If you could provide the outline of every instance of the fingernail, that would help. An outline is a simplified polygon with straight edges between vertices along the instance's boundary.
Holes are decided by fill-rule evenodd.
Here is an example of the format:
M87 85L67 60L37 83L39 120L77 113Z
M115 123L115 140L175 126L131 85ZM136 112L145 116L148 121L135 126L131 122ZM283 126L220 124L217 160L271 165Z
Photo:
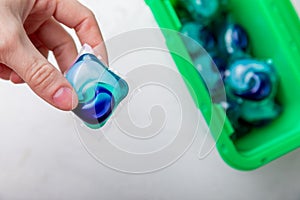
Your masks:
M71 89L67 87L62 87L54 94L53 99L55 105L59 108L63 110L71 110L75 108L77 106L78 102L77 96L74 90Z

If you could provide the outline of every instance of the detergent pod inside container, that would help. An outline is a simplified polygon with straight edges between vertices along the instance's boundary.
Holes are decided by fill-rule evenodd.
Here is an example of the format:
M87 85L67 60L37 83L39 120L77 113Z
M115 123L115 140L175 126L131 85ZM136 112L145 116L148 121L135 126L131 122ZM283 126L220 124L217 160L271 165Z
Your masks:
M124 80L109 69L101 60L96 57L93 50L89 45L85 44L82 49L76 61L70 68L65 75L67 79L71 84L77 93L79 102L77 107L73 111L89 128L96 129L102 127L106 122L120 102L127 96L129 88L125 80Z
M196 105L199 109L210 128L210 132L215 140L217 149L225 162L236 169L245 170L251 170L262 166L293 150L300 147L299 101L300 93L299 87L300 39L299 17L291 1L285 0L268 1L256 0L219 0L219 8L215 14L202 18L194 12L199 5L204 11L211 11L213 1L177 0L145 0L149 6L160 28L169 29L186 33L186 24L192 21L201 24L193 28L188 27L193 33L188 32L188 37L200 36L196 32L201 25L210 27L215 36L218 51L216 55L208 51L219 70L222 77L225 81L226 101L215 101L203 80L206 76L199 76L199 71L194 62L193 48L183 40L164 34L170 52L180 52L184 55L190 53L189 64L180 60L175 53L170 53L179 71L186 82ZM214 113L218 116L216 120L211 120ZM239 75L242 69L242 76Z

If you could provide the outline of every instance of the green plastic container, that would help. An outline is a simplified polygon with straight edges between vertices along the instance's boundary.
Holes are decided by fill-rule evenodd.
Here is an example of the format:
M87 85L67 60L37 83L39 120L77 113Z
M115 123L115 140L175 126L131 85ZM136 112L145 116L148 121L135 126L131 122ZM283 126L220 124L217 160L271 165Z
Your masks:
M171 54L195 101L196 105L201 111L208 124L215 123L223 123L225 117L225 123L220 135L216 126L222 126L222 124L217 124L210 126L211 132L217 142L217 147L220 154L224 161L234 168L244 170L251 170L260 167L300 146L300 21L295 9L289 0L227 0L228 10L233 16L236 22L243 26L249 34L252 51L252 55L257 58L262 60L271 59L280 77L280 85L277 99L283 107L283 113L274 121L270 124L264 127L255 129L248 134L236 140L230 139L234 131L221 106L212 103L209 94L196 70L190 63L173 53ZM146 0L154 15L160 27L177 31L181 30L181 24L177 16L175 9L177 0ZM183 44L177 41L165 34L168 47L171 52L176 50L183 54L188 54ZM220 122L211 122L211 116L213 112L217 114Z

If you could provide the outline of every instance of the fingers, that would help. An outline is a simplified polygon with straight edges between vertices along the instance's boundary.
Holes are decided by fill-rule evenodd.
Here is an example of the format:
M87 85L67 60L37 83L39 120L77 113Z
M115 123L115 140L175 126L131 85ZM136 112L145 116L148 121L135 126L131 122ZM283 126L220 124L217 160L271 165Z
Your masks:
M102 57L106 63L108 63L108 59L106 50L100 30L95 17L93 13L89 9L85 7L77 1L73 0L66 0L62 1L57 1L56 9L54 15L55 18L60 22L71 28L75 29L76 32L82 44L86 43L94 47L101 45L99 49Z
M4 64L0 64L0 78L5 80L9 80L16 84L19 84L24 83L24 80L15 72L5 65ZM38 44L37 40L32 40L32 41L41 54L46 58L48 57L48 49L43 47L40 42Z
M47 60L49 53L49 49L48 48L44 46L39 46L41 47L37 47L37 49Z
M25 82L23 80L16 72L12 71L10 75L10 78L11 82L15 83L16 84L20 84Z
M64 28L53 19L49 19L37 30L36 35L39 38L40 42L44 44L49 50L53 51L54 54L58 64L62 72L64 72L72 65L74 61L77 56L77 51L76 46L72 38L64 29Z
M49 103L58 108L62 110L70 110L74 109L77 105L78 101L76 93L68 82L59 71L48 62L39 52L34 46L26 35L25 31L20 27L16 32L5 38L5 46L0 47L1 62L10 67L14 71L31 87L34 92ZM12 75L12 78L15 79L15 75Z
M8 67L6 65L2 64L0 64L0 78L6 80L10 80L14 83L17 84L24 83L24 81L13 71Z
M5 65L4 64L0 64L0 78L5 80L9 80L10 78L10 77L12 70Z
M32 43L42 55L46 58L48 58L49 50L40 40L37 36L36 34L33 34L29 36L30 39Z

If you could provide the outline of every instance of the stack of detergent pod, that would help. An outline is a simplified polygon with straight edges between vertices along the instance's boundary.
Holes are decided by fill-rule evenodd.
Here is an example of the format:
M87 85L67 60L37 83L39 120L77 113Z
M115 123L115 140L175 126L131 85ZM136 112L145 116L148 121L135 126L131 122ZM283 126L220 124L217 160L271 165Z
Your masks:
M201 46L208 53L218 69L218 73L225 86L227 102L221 102L226 110L229 119L235 131L233 138L239 137L250 132L252 128L266 125L278 116L281 111L281 107L276 103L275 98L278 86L278 76L271 61L264 61L256 59L251 56L250 43L248 35L242 26L234 22L230 15L223 7L226 7L221 0L180 0L177 9L178 15L181 21L182 25L181 33L184 35L183 40L192 59L196 68L205 80L205 83L209 89L218 87L216 79L204 72L215 73L214 70L203 70L203 67L212 68L207 61L207 66L203 66L203 53ZM201 62L201 71L197 68Z
M73 111L87 126L94 129L102 127L106 122L111 115L113 111L122 100L127 96L128 92L128 86L126 82L121 78L106 67L93 53L92 49L88 45L84 45L83 50L76 61L66 73L66 77L76 91L78 97L79 103L78 105Z

